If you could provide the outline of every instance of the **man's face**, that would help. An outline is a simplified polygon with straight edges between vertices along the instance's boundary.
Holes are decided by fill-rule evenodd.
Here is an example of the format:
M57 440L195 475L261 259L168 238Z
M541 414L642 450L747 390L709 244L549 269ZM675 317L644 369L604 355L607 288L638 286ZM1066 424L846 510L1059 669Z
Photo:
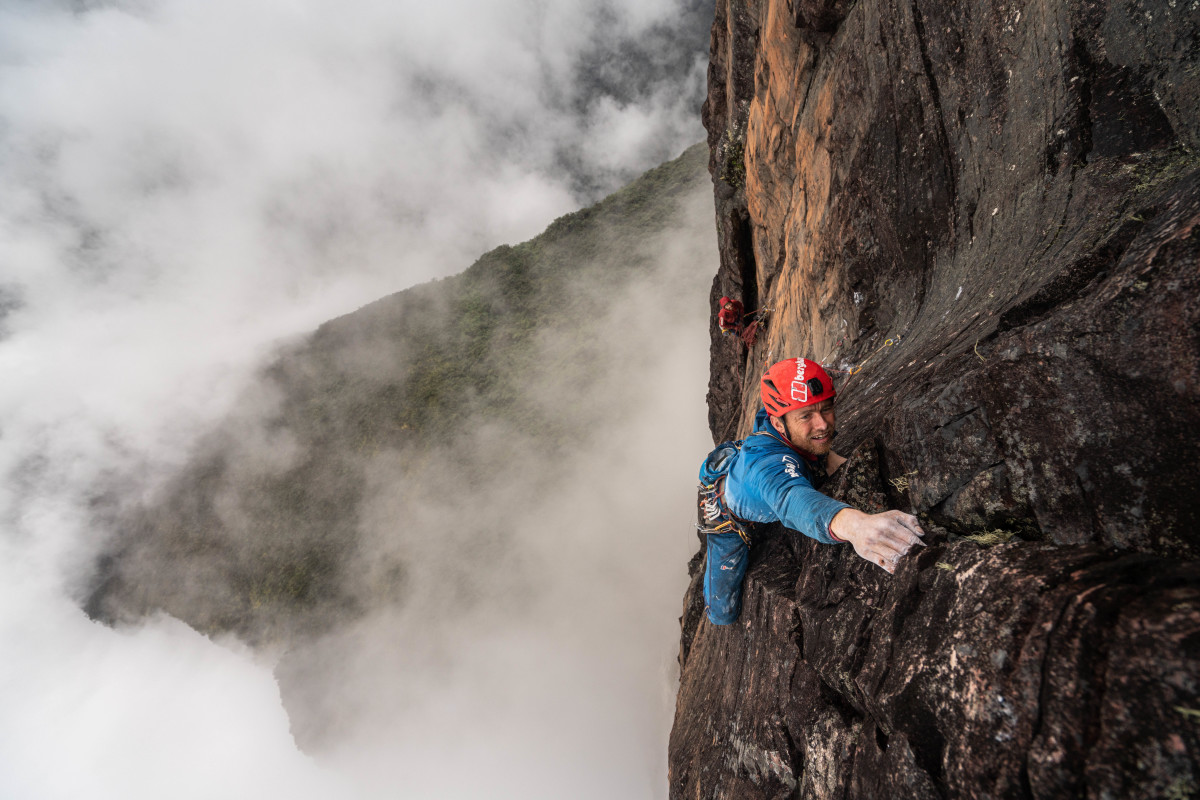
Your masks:
M788 438L795 447L815 456L827 455L831 450L833 436L836 426L836 418L833 398L820 403L793 410L784 415L783 420Z

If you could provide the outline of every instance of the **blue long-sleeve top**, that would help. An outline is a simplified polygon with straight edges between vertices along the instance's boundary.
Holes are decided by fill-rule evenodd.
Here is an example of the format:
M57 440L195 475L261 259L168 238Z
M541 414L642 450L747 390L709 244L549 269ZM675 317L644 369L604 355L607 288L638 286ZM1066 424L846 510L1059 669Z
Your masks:
M823 494L816 489L818 473L823 475L823 458L816 462L811 462L779 438L771 426L765 409L760 409L756 417L754 431L757 435L747 437L728 474L725 484L725 502L732 513L744 520L752 522L780 521L785 525L823 543L832 544L839 542L831 536L830 525L834 516L848 505Z

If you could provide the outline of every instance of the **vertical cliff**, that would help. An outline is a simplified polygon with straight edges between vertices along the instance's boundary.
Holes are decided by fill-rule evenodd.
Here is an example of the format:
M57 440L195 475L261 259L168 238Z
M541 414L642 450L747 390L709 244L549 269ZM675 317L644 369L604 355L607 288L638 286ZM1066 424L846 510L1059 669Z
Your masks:
M823 547L781 528L767 534L755 553L740 624L718 629L701 620L695 580L685 603L681 687L671 747L671 790L674 797L1185 797L1200 793L1200 571L1192 561L1200 554L1200 269L1200 4L1192 2L951 2L872 0L752 0L717 4L706 115L722 264L712 290L770 310L768 330L752 350L714 334L709 404L714 440L745 434L757 404L757 375L774 359L805 354L838 370L840 451L856 453L835 491L867 510L899 507L922 515L933 542L890 577L841 548Z

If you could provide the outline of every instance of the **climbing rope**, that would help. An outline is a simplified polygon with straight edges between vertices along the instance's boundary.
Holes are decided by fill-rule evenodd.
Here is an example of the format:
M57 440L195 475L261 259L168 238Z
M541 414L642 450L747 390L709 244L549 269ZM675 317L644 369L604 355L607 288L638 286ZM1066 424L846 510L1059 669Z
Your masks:
M862 370L866 363L879 353L885 349L901 343L902 338L899 334L897 336L886 339L884 343L854 368L850 370L841 370L832 368L823 364L822 365L827 371L852 376L857 374ZM844 339L839 341L835 348L842 343Z

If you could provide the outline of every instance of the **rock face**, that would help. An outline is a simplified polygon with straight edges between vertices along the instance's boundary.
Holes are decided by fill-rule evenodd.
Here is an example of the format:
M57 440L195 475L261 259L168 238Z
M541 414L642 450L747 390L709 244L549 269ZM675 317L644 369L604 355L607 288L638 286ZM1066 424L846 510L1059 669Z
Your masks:
M1200 662L1200 567L1095 545L1067 546L1017 541L990 546L939 531L891 577L859 558L776 526L756 548L739 623L721 628L701 621L683 657L684 669L671 748L672 797L780 798L1186 797L1196 786L1200 725L1197 686ZM835 491L859 507L875 512L887 505L873 442L859 449ZM698 611L700 587L693 585L687 602Z
M746 434L757 403L757 375L773 360L807 354L836 372L842 452L856 451L836 491L866 511L899 508L921 514L932 541L890 577L850 553L778 528L755 549L741 622L719 629L702 620L696 581L685 602L681 685L670 756L672 797L1186 797L1200 792L1200 569L1200 407L1200 5L1179 3L750 0L716 5L706 115L722 265L712 290L770 310L767 330L751 351L713 331L710 421L715 441Z

